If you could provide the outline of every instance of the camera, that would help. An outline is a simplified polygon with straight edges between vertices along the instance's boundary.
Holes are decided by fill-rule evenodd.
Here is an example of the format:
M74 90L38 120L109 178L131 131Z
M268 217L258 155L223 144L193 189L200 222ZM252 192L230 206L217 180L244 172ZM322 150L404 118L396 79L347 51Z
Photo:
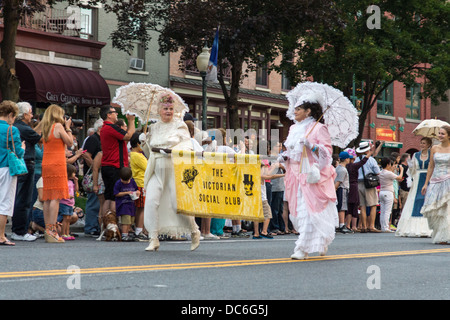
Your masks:
M75 112L75 107L71 102L67 102L61 105L65 112L64 118L65 116L65 120L67 120L70 118L69 114L74 114ZM72 127L81 127L85 124L84 123L82 119L75 119L73 118L71 119L72 123Z
M78 127L82 127L84 124L83 120L81 119L72 119L71 118L72 124L72 126ZM65 115L65 120L66 120L70 119L70 116L69 115Z

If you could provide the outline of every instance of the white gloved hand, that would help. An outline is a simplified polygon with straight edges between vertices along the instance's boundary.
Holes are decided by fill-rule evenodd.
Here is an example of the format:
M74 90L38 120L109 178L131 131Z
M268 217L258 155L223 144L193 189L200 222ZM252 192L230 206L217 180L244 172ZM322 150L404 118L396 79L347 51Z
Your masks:
M307 148L312 149L314 146L315 145L311 143L308 139L305 138L301 140L300 143L305 145Z

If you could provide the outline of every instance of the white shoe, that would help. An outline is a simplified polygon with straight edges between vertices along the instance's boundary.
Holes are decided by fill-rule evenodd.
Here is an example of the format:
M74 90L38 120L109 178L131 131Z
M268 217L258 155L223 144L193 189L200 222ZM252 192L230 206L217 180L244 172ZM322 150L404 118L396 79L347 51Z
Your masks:
M325 247L324 251L320 252L319 253L320 256L325 256L327 253L328 247Z
M192 241L191 244L191 251L193 251L199 247L200 241L200 231L198 231L191 234Z
M37 237L31 234L27 233L24 235L18 235L14 233L12 233L11 238L12 240L21 241L29 241L29 242L34 241L38 238Z
M221 238L211 233L208 234L206 234L202 235L203 238L207 240L211 240L211 239L215 240L219 240ZM202 240L201 238L200 240Z
M152 238L150 241L149 246L144 250L149 251L156 251L158 250L160 245L159 240L158 238Z
M308 257L308 253L302 252L303 251L298 251L291 255L291 259L298 260L306 260Z

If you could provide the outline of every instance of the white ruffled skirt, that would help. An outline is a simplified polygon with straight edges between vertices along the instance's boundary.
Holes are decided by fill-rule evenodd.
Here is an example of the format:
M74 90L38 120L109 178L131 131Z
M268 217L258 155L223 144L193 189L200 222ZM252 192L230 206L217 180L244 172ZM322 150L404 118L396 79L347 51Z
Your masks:
M409 192L406 202L403 206L400 219L398 223L397 228L395 235L405 237L430 237L432 232L429 228L427 218L417 215L413 215L414 210L420 210L421 208L417 209L415 206L419 207L420 203L416 203L416 198L421 197L420 193L424 183L423 183L426 176L426 170L421 170L423 171L417 173L414 177L414 183ZM420 178L422 175L422 179Z
M445 242L450 243L450 177L444 180L439 182L429 184L421 212L423 216L427 218L429 227L432 231L431 237L433 243L438 243Z
M296 242L294 252L298 252L301 251L305 253L322 252L326 251L327 247L331 244L335 237L335 229L338 225L338 214L335 202L330 201L323 211L317 213L309 212L300 187L299 186L297 194L297 205L296 216L290 214L290 219L298 232L299 232L299 236Z

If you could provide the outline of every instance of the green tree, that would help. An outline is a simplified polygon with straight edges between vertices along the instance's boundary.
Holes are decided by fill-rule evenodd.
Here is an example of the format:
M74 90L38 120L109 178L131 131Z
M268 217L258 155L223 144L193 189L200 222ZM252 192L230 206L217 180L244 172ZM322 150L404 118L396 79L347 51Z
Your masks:
M191 60L199 53L205 44L211 46L214 38L216 28L220 25L218 62L218 79L224 95L231 128L235 129L239 128L238 107L240 84L250 70L254 70L257 66L272 62L280 53L277 48L280 36L284 28L294 28L300 33L319 24L331 23L334 19L333 10L329 10L331 1L326 0L312 1L286 0L282 1L246 0L212 0L206 1L198 0L176 1L171 5L160 11L159 19L164 22L159 39L161 53L174 52L182 48L181 61ZM225 85L224 72L227 68L231 68L231 78L229 87Z
M402 1L380 0L344 0L334 2L339 13L336 18L344 27L327 28L319 26L299 39L299 33L288 29L281 39L280 51L287 53L295 53L298 58L293 62L287 58L279 65L273 68L277 70L285 70L293 83L300 82L311 76L315 81L328 83L342 90L349 97L353 83L364 83L361 97L363 101L359 121L359 135L354 142L360 141L367 116L371 109L376 106L378 97L394 81L402 82L406 86L411 86L419 77L424 79L422 97L429 97L435 103L440 99L447 101L445 93L450 87L450 42L449 20L450 14L450 3L445 0L431 0L427 1L413 0ZM376 11L370 10L372 4L381 9L378 17ZM374 25L378 18L379 26Z
M152 1L136 0L123 1L113 0L89 0L82 3L77 0L2 0L0 3L0 17L3 18L3 38L0 44L1 55L0 56L0 89L2 94L2 98L6 100L19 101L19 96L20 82L16 75L15 68L15 58L17 30L21 19L26 15L31 16L35 13L44 11L47 6L53 6L58 3L65 3L68 5L75 5L84 6L102 4L104 9L108 12L116 14L118 24L116 30L112 30L111 37L113 46L123 51L131 52L133 45L133 41L140 41L145 47L151 39L149 31L157 29L160 24L154 17L153 13L158 11L163 3L171 1L154 0Z

